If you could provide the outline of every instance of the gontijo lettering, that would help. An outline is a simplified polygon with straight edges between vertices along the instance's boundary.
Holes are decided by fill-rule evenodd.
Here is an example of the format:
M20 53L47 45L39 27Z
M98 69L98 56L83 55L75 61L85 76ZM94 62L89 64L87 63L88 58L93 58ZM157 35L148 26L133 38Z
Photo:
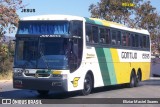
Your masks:
M124 59L137 59L137 53L135 52L122 52L121 54L121 58Z

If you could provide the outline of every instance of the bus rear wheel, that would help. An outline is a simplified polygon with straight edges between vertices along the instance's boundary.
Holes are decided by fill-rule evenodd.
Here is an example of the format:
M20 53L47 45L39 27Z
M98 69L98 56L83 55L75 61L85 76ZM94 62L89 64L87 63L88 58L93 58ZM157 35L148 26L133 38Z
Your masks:
M132 72L131 76L130 77L130 83L128 84L129 88L133 88L135 86L136 82L136 77L134 73Z
M91 75L87 74L84 81L84 87L82 91L81 89L81 93L82 95L86 95L90 94L93 88L93 81Z
M38 93L43 96L48 94L50 92L47 90L37 90Z
M135 87L139 86L140 80L141 82L141 76L140 72L138 72L136 78Z

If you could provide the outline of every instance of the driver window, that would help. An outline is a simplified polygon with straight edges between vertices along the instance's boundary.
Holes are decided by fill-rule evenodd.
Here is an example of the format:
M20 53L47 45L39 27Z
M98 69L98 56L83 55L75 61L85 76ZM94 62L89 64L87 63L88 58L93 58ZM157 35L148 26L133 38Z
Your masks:
M73 21L72 25L73 24L72 30L72 34L73 36L77 36L82 37L82 21Z

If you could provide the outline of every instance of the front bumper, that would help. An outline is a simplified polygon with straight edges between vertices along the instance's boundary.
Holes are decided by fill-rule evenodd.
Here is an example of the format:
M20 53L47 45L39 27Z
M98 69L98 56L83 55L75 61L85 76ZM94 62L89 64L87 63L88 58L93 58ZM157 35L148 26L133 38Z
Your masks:
M68 90L67 83L67 79L63 79L65 80L61 79L45 78L29 78L17 77L13 77L13 88L24 89L40 90L46 90L61 91L66 91Z

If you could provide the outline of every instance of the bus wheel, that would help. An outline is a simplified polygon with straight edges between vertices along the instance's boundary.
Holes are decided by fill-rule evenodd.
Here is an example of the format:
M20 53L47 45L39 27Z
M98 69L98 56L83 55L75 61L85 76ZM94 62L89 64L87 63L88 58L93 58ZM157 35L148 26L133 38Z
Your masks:
M129 88L133 88L135 86L136 78L134 73L132 72L130 79Z
M37 92L41 95L46 95L50 92L47 90L37 90Z
M93 81L91 75L87 74L84 81L84 88L81 92L82 95L87 95L91 93L93 86Z
M139 82L141 81L141 76L140 72L138 72L136 78L135 87L139 86Z

